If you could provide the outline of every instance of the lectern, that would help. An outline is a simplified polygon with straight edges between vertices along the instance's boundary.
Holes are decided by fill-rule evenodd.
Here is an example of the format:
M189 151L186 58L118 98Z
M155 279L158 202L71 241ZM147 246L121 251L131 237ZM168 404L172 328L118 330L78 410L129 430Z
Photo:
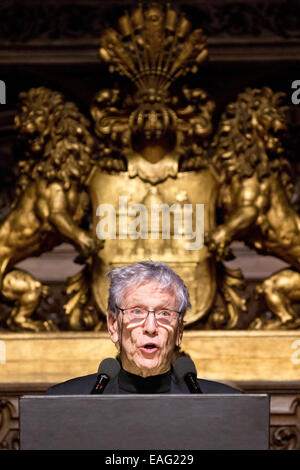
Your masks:
M97 396L93 395L67 396L25 396L20 399L20 416L21 450L94 450L98 449L113 450L205 450L264 450L268 449L269 435L269 400L267 395L171 395L111 395Z

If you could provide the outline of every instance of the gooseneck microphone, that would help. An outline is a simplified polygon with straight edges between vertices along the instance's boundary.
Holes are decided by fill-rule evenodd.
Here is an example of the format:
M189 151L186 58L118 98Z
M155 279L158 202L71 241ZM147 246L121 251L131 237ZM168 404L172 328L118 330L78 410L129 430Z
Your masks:
M120 366L119 362L115 359L111 358L105 358L100 364L98 370L98 374L96 382L90 394L102 394L109 382L117 376L120 370Z
M195 365L193 361L187 356L179 357L175 362L173 366L174 372L176 376L179 381L184 381L189 389L190 393L202 393L199 385L197 379L197 373Z

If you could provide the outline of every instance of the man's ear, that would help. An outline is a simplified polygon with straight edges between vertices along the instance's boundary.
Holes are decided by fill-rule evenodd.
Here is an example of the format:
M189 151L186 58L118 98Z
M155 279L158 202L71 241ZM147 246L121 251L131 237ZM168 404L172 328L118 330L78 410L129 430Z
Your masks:
M183 321L180 321L178 325L176 341L176 346L180 346L182 341L183 333L184 326Z
M109 312L108 311L107 320L107 325L108 331L112 341L116 344L119 340L119 332L118 323L117 319L113 313Z

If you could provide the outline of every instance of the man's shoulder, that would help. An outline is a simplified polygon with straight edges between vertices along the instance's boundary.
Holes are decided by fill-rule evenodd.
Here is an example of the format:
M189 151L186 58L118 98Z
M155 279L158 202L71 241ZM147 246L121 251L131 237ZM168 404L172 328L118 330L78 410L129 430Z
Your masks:
M234 384L229 384L222 382L215 381L197 378L198 385L202 394L240 394L244 392L236 388ZM170 393L177 394L188 394L190 393L186 383L183 381L178 381L175 374L172 374L172 378L171 389Z
M75 378L55 385L47 389L46 394L49 395L75 395L90 394L91 391L95 383L97 378L97 373Z
M239 394L243 393L242 391L228 384L221 382L214 381L202 379L198 379L198 382L202 393L207 394Z

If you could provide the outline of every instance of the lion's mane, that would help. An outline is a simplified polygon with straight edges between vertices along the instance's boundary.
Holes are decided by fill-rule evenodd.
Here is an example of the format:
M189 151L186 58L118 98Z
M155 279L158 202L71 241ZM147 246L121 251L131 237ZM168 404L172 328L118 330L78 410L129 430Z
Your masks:
M15 123L18 130L20 139L24 142L26 159L19 161L20 174L18 187L23 190L31 181L43 179L50 183L56 181L62 183L65 189L69 188L72 180L83 182L91 170L94 139L89 131L90 122L79 111L76 105L72 102L66 102L62 94L44 87L30 89L29 91L20 93L18 111L15 119ZM37 153L33 152L27 137L36 138L41 150Z
M224 158L234 158L236 162L236 172L242 177L250 177L255 173L260 180L273 172L277 172L286 188L290 188L291 182L291 171L289 161L282 155L283 151L282 142L286 138L289 118L288 108L284 103L284 94L280 92L273 92L268 86L261 89L247 89L238 95L237 101L228 104L221 118L212 146L214 150L213 160L217 170L222 171ZM267 143L268 139L273 139L273 149L269 149Z

